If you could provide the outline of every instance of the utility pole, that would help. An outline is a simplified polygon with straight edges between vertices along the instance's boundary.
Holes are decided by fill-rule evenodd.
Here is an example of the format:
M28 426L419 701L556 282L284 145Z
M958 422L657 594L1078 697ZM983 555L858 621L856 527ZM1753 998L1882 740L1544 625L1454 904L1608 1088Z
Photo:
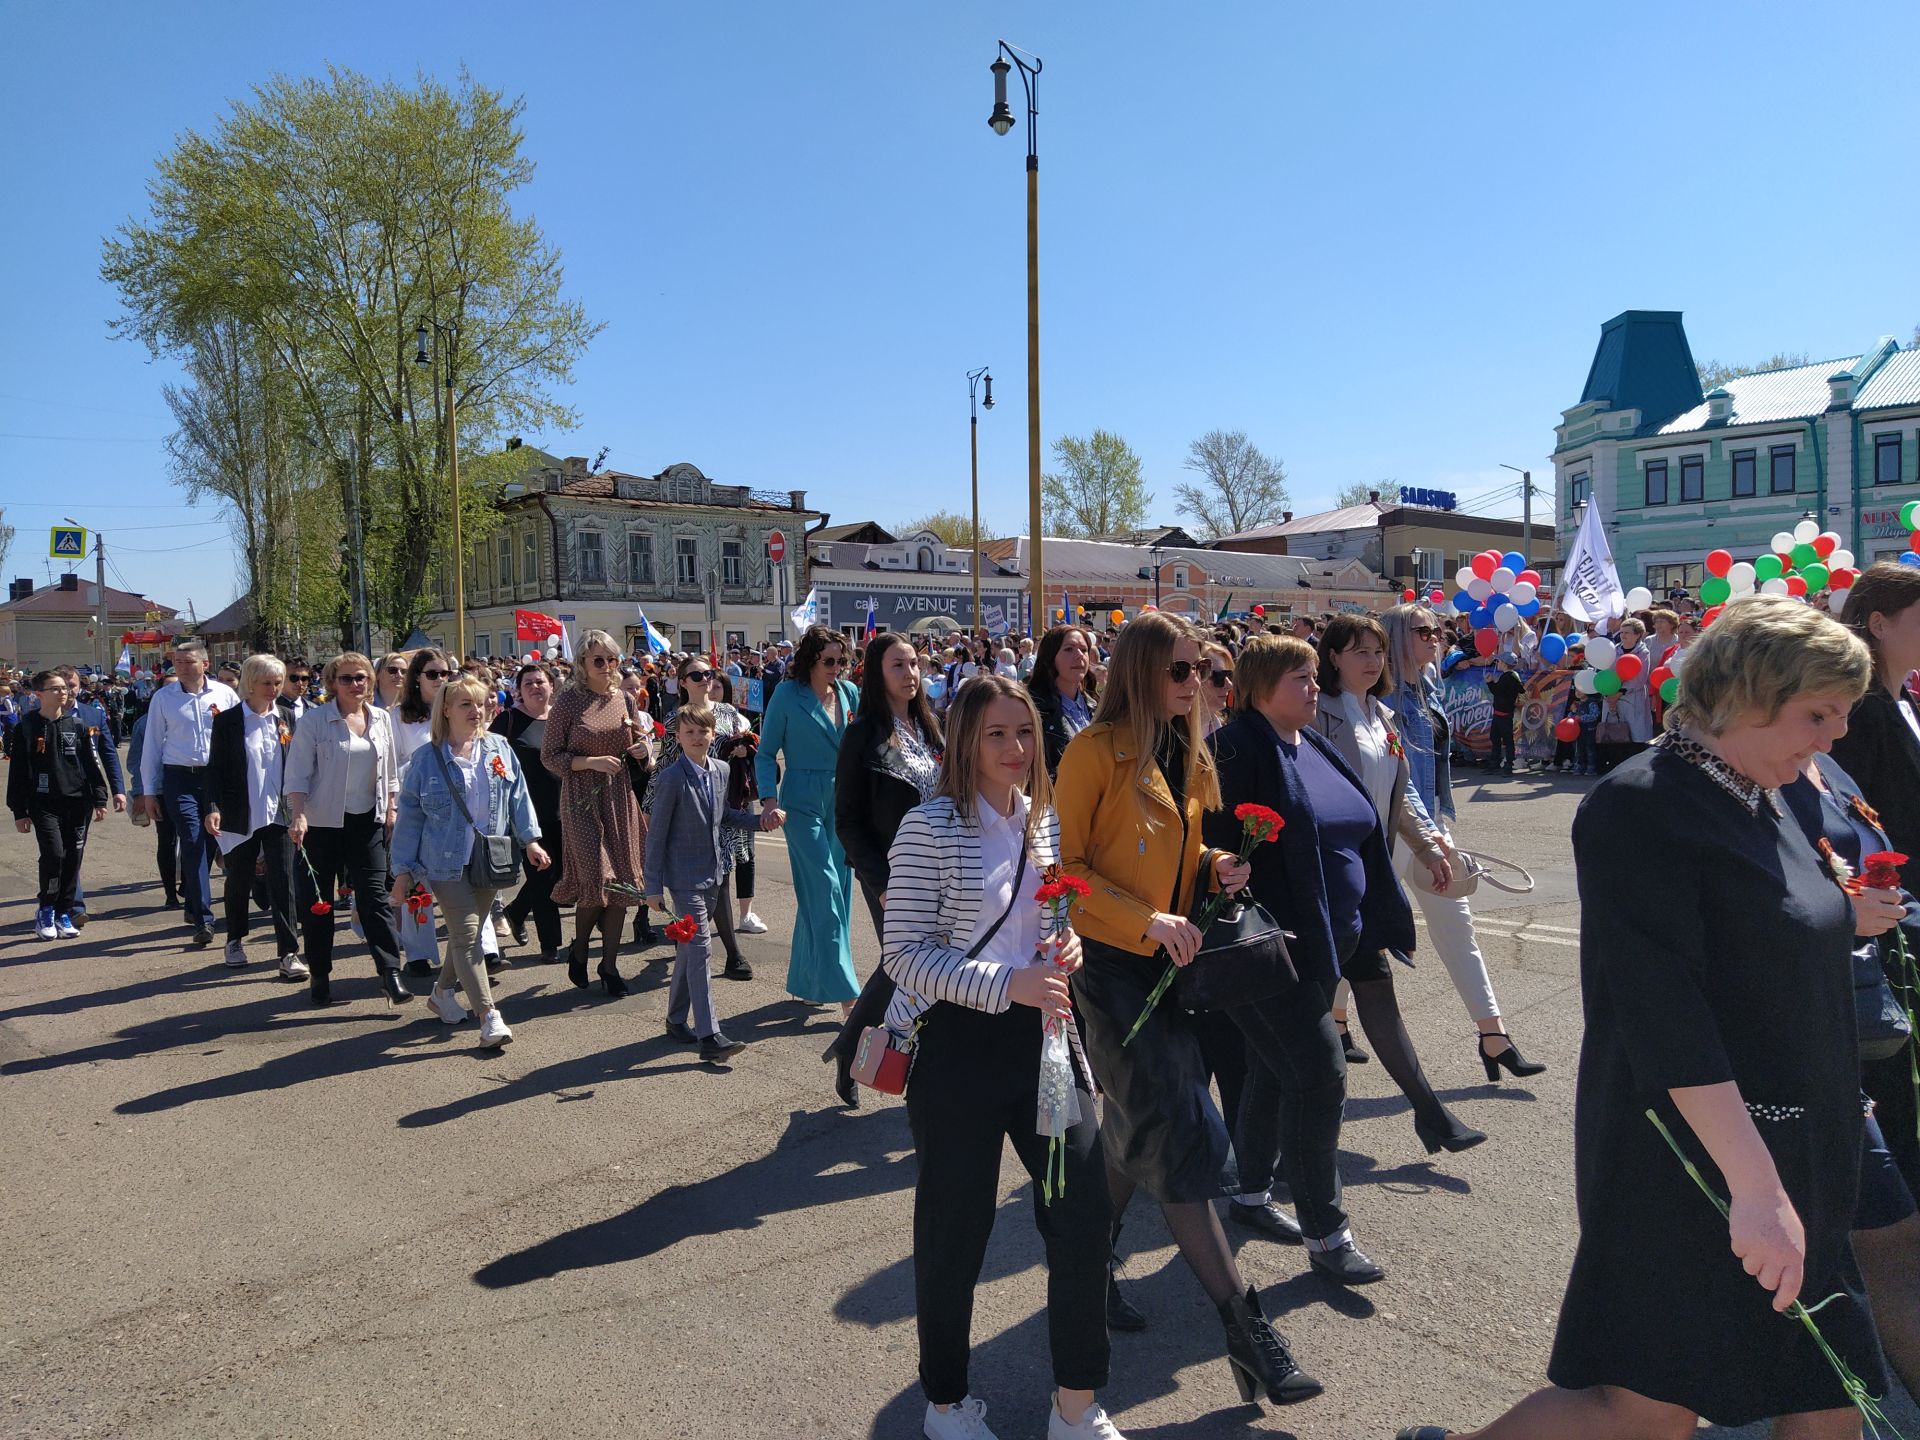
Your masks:
M1532 521L1532 500L1534 489L1529 471L1500 462L1500 467L1522 474L1521 488L1523 505L1523 552L1532 558L1533 526Z
M95 531L94 538L98 616L96 624L96 669L98 673L110 673L110 643L108 634L110 609L107 589L103 535Z

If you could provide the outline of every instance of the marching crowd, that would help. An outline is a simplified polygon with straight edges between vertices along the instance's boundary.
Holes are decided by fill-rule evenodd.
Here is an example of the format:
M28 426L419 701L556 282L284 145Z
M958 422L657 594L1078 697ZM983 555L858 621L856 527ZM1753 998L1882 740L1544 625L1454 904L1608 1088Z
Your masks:
M1361 1248L1337 1164L1349 1066L1378 1061L1410 1103L1415 1134L1430 1155L1486 1143L1432 1089L1395 994L1396 967L1437 956L1467 1011L1488 1081L1540 1073L1510 1033L1475 936L1471 871L1454 840L1456 740L1440 686L1472 646L1435 606L1409 603L1269 634L1149 612L1111 630L1064 623L1037 638L932 649L913 635L846 636L820 627L759 653L628 658L610 634L587 631L571 660L463 661L436 648L308 663L260 654L214 674L198 641L176 642L168 677L96 688L71 668L40 670L8 709L8 807L41 847L37 935L55 943L85 924L81 866L89 825L122 808L156 829L159 881L197 948L215 943L214 872L221 876L225 964L247 967L250 924L264 910L277 974L330 1005L338 912L346 912L391 1005L430 977L429 1009L493 1047L514 1039L492 984L516 944L610 998L626 994L621 948L674 943L666 1032L717 1065L747 1048L724 1032L713 979L751 979L757 835L782 829L796 901L785 989L842 1017L826 1055L842 1105L869 1089L903 1094L919 1162L912 1230L925 1433L933 1440L991 1440L967 1361L973 1296L991 1230L1004 1140L1033 1177L1047 1258L1052 1438L1120 1436L1096 1397L1111 1368L1110 1333L1152 1326L1118 1283L1119 1235L1138 1191L1158 1207L1188 1269L1220 1316L1222 1352L1243 1398L1291 1404L1322 1392L1239 1269L1222 1222L1293 1247L1331 1284L1370 1285L1387 1267ZM1511 770L1519 671L1579 666L1583 647L1638 659L1606 695L1568 685L1554 767L1604 771L1574 821L1586 1025L1574 1128L1580 1237L1545 1388L1473 1435L1488 1437L1663 1437L1775 1416L1783 1437L1852 1437L1891 1368L1920 1385L1920 1144L1903 850L1920 854L1920 570L1882 564L1861 574L1839 619L1785 596L1742 600L1712 621L1654 608L1592 636L1521 624L1492 658L1493 766ZM851 956L856 887L883 960L863 978ZM1671 701L1649 681L1679 675Z

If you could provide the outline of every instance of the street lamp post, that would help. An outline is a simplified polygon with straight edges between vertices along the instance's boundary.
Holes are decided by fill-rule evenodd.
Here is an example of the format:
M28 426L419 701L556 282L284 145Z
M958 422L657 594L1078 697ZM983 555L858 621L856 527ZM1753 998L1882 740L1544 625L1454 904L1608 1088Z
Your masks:
M1157 544L1150 547L1150 558L1153 568L1154 590L1154 600L1156 611L1161 605L1161 570L1164 552L1162 548Z
M972 507L971 519L973 628L977 634L983 627L980 575L980 545L978 479L978 393L980 382L984 380L984 409L993 409L992 378L987 367L983 366L967 374L970 399L970 416Z
M995 105L988 123L997 135L1005 136L1016 122L1007 101L1007 78L1012 68L1019 68L1026 97L1028 143L1026 160L1028 372L1028 451L1030 519L1030 634L1039 634L1046 616L1042 545L1041 432L1039 401L1038 182L1036 89L1042 60L1001 40L998 56L990 67L994 77Z
M467 653L464 581L464 551L461 527L461 514L453 359L458 337L458 326L430 320L419 323L416 330L417 349L414 363L421 366L431 366L433 362L429 349L429 327L445 341L442 367L444 379L453 535L453 604L455 619L456 650L455 665L464 662Z
M1499 461L1500 467L1522 474L1523 522L1523 552L1531 556L1532 542L1532 499L1533 489L1529 470L1525 470Z

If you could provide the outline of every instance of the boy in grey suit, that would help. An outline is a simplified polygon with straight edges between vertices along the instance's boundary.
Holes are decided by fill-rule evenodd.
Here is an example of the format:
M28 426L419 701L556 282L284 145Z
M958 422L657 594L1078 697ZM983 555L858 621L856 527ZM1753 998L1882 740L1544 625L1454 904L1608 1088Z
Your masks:
M719 1062L747 1047L721 1033L713 1007L710 967L709 917L723 900L722 822L745 828L773 829L779 822L773 810L761 816L726 806L729 767L709 756L717 722L711 708L688 706L677 712L676 733L682 756L656 778L644 863L646 903L691 920L693 935L678 940L665 1031L676 1040L698 1043L702 1061Z

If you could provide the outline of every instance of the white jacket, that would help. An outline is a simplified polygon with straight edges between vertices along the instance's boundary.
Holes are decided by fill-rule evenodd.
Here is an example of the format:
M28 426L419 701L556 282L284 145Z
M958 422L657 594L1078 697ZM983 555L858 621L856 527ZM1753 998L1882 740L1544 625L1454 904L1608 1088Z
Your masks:
M347 744L351 733L333 700L310 708L299 719L287 757L284 790L287 795L305 794L305 816L310 826L337 828L344 823L347 776ZM376 822L385 823L393 813L400 776L389 713L369 705L363 711L367 720L366 739L373 744L375 755Z

